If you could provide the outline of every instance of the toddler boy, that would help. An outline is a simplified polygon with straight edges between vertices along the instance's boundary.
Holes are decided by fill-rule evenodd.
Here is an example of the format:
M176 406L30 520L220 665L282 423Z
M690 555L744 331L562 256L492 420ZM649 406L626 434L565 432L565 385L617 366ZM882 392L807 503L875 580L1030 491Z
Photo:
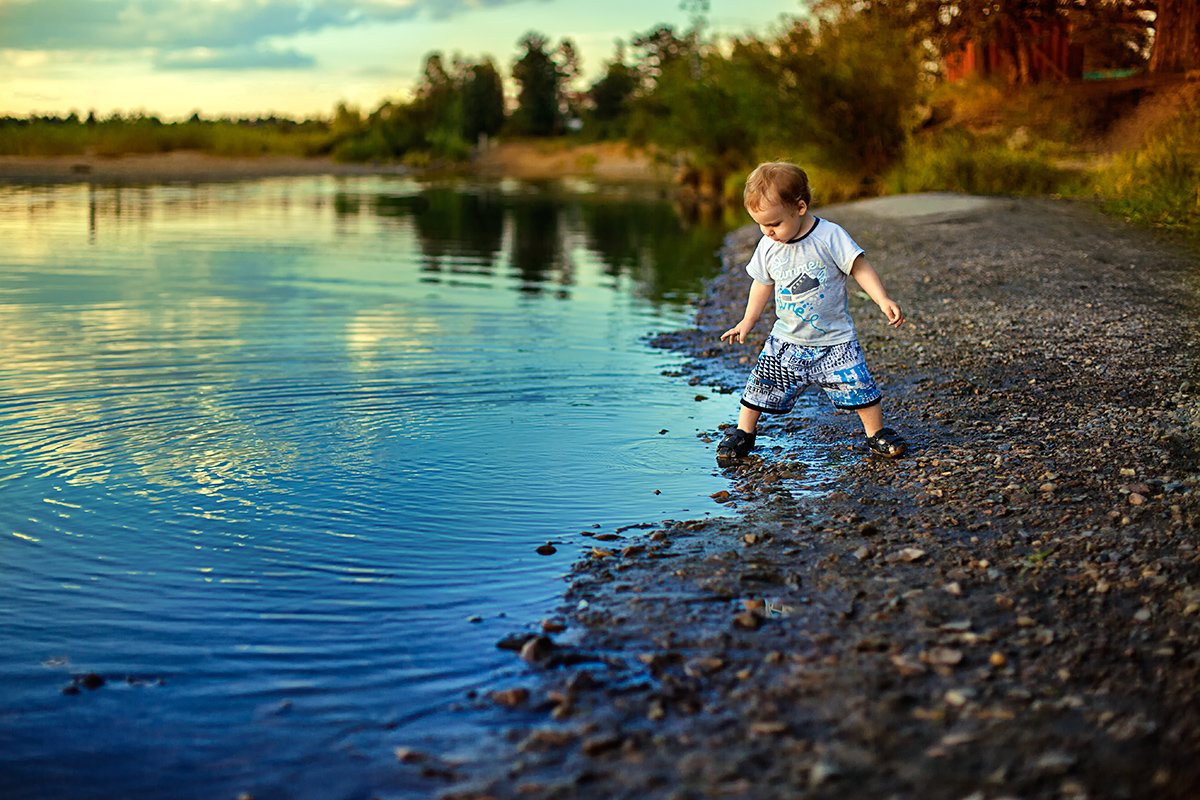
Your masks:
M744 457L753 447L760 414L789 412L801 391L813 384L822 387L837 408L857 411L862 422L870 452L896 458L907 450L903 437L884 425L880 392L868 370L849 311L846 278L849 274L886 315L890 326L899 326L906 320L900 306L890 298L864 252L841 226L810 214L811 192L806 173L794 164L772 162L761 164L748 176L743 203L763 234L746 269L752 280L744 318L719 338L743 343L772 299L777 319L743 392L737 427L728 429L717 449L718 460Z

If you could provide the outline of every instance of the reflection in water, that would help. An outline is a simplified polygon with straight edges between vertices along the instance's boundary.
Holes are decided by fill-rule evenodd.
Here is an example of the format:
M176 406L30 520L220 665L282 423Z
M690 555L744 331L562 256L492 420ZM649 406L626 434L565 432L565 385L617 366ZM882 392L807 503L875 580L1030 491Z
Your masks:
M413 188L412 193L363 196L340 190L333 205L340 217L372 215L400 225L411 225L417 236L423 257L422 268L429 280L466 275L491 275L510 266L520 278L519 291L538 294L548 283L564 291L574 283L574 249L581 246L599 259L605 272L615 280L632 279L632 287L655 301L686 300L697 290L699 280L713 273L720 230L704 225L682 225L675 210L650 190L579 196L566 194L562 187L544 185L537 191L505 184L436 184ZM579 241L563 232L567 224L581 233Z
M695 389L661 375L667 356L640 343L647 330L684 324L687 298L715 265L720 231L682 226L662 200L502 185L422 185L409 180L304 178L186 187L13 187L0 189L0 503L0 584L5 591L0 648L0 798L209 798L249 793L263 798L426 797L429 788L397 785L393 747L427 739L467 748L479 734L447 708L520 667L494 649L496 639L544 615L562 591L558 579L575 557L574 532L707 512L710 494L725 486L696 432L712 430L730 409L693 401ZM92 671L107 682L95 691L61 694ZM550 539L559 543L553 556L535 552Z

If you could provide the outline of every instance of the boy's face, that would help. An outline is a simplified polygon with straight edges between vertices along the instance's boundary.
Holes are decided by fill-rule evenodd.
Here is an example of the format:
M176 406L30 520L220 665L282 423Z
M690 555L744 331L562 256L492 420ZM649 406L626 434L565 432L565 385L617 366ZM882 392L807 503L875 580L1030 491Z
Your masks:
M779 242L786 242L795 238L800 232L807 209L806 203L802 200L795 206L786 206L778 202L758 209L747 209L751 217L759 226L764 236Z

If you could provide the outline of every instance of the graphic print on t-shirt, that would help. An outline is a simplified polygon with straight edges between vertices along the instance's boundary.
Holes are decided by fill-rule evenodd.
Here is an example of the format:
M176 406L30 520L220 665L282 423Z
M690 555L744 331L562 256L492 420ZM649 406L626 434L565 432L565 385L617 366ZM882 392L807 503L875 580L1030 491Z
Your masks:
M825 332L817 323L821 316L812 310L816 300L822 299L823 295L812 297L813 293L820 289L824 282L827 267L823 262L811 260L805 263L791 264L795 252L792 248L784 247L774 259L774 266L780 276L777 280L776 305L777 313L784 312L794 314L817 330Z
M800 297L819 287L819 282L814 278L806 274L802 273L789 284L784 287L780 292L784 294L789 294L793 297Z

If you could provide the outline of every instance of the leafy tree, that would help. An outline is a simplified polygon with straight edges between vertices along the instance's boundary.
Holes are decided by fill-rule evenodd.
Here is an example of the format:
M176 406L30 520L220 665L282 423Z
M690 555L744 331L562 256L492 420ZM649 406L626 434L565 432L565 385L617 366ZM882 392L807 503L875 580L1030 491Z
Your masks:
M440 52L434 52L426 56L421 78L409 103L385 102L363 123L356 112L340 106L333 125L335 157L352 161L413 156L464 159L480 134L496 134L504 123L504 101L502 81L491 61L472 63L457 59L448 67Z
M422 81L416 86L414 109L426 132L426 137L432 141L455 137L461 138L463 126L461 99L455 81L447 70L441 53L435 52L426 57Z
M480 135L493 136L501 130L505 120L505 105L502 79L491 60L485 60L484 62L465 66L461 80L461 93L463 108L463 122L462 135L469 142L476 141Z
M673 64L687 59L697 44L696 40L679 36L670 25L662 25L633 38L631 43L635 53L635 61L639 72L645 79L647 89L652 89L664 72Z
M1140 16L1134 17L1137 12L1130 3L1112 0L1090 2L1076 8L1072 13L1072 42L1084 47L1084 68L1107 69L1136 68L1145 66L1154 41L1153 31ZM1143 6L1139 0L1137 7Z
M830 156L868 175L882 169L902 148L920 92L919 53L905 31L898 29L889 18L878 16L846 14L820 22L804 63L783 76L785 85L793 82L802 89L804 102L811 105L813 138ZM799 91L787 94L789 100L798 99Z
M360 111L356 108L349 106L344 102L337 105L332 124L332 130L335 135L350 135L358 133L362 127L362 119Z
M727 55L719 48L665 34L663 28L644 38L645 68L658 70L652 90L634 96L629 138L640 143L651 143L683 157L681 177L705 195L723 191L727 178L759 159L784 157L809 162L815 159L865 177L879 172L901 151L921 89L919 53L910 32L882 14L859 14L841 7L820 20L797 20L772 40L747 39L735 42Z
M595 82L587 93L590 104L590 120L598 137L616 137L624 134L627 120L631 109L630 105L641 82L640 73L635 69L623 63L623 59L619 58L607 66L604 76Z
M577 69L573 47L566 41L555 54L548 50L549 39L540 33L530 32L519 42L525 53L513 64L512 77L519 87L518 104L512 124L519 132L539 136L553 135L561 131L565 104L564 87L566 79Z

